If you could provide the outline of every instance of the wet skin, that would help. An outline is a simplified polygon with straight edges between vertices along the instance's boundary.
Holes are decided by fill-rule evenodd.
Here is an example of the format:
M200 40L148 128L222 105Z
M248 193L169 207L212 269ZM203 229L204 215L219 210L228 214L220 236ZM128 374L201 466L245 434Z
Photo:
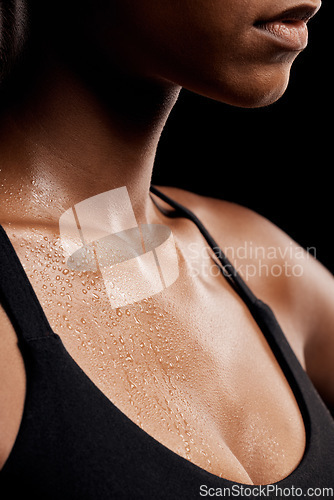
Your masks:
M268 0L245 2L233 0L214 1L209 11L205 2L141 2L140 7L127 0L113 3L113 8L103 1L82 11L74 24L77 33L66 33L73 20L69 13L61 44L54 31L41 29L43 45L28 86L18 93L16 102L3 111L0 124L1 197L0 220L15 247L54 331L59 334L70 354L104 394L132 420L164 445L214 474L247 484L268 484L287 476L298 464L305 449L305 432L298 406L277 363L244 305L221 277L202 271L193 277L191 265L193 243L198 246L198 266L201 270L206 248L201 237L190 221L166 219L153 205L149 196L150 179L160 134L182 86L221 101L242 106L260 106L274 101L284 92L296 52L263 35L254 25L258 19L269 19L297 4L291 0L273 4ZM127 186L138 222L169 224L176 241L181 277L160 295L118 310L111 309L101 277L95 273L68 273L59 243L58 219L65 210L86 198L120 186ZM317 263L304 257L302 277L251 277L249 286L273 307L296 354L328 401L333 401L329 372L334 320L329 296L333 296L332 276ZM198 214L221 245L237 249L247 241L265 247L290 248L291 240L269 222L241 207L172 189L164 189ZM6 462L21 420L25 389L25 373L15 334L4 312L1 308L0 365L1 431L0 463ZM312 1L306 7L316 9L319 3ZM64 51L68 39L77 41ZM208 167L202 174L213 176ZM316 344L318 357L311 352ZM268 260L268 267L278 263Z

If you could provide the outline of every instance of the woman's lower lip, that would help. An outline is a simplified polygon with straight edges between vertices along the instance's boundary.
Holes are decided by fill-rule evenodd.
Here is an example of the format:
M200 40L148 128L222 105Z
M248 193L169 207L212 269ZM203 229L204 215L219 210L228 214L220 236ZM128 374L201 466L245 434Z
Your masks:
M301 51L307 46L308 38L308 31L306 22L299 20L294 21L271 21L260 24L256 26L262 33L272 38L277 43L289 50L294 51Z

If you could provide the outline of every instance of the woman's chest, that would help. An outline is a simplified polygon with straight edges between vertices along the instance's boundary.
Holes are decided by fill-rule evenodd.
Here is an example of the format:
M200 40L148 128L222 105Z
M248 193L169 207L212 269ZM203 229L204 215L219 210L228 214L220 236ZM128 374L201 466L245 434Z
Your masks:
M176 305L170 303L162 307L156 299L147 299L130 307L111 310L101 298L103 292L92 283L81 288L86 300L85 307L66 293L54 308L48 308L49 319L55 332L59 334L72 357L99 389L129 418L154 438L178 454L210 472L232 480L247 483L270 483L283 478L295 468L303 455L305 444L305 430L298 406L283 373L262 334L244 306L234 298L226 299L225 306L215 310L209 300L190 305L186 297Z
M74 272L63 266L61 256L54 255L51 262L47 255L44 264L39 257L35 266L26 265L26 270L53 330L60 336L69 353L97 387L129 418L154 438L175 452L214 474L233 480L246 483L271 483L288 475L297 465L303 454L305 446L305 434L303 422L295 399L282 371L261 332L242 301L218 282L184 279L161 294L118 309L111 307L103 281L98 273Z

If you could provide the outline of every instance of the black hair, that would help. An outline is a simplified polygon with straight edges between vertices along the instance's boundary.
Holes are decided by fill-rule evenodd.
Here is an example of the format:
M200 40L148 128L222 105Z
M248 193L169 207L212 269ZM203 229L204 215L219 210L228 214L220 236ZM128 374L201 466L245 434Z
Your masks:
M5 80L5 79L10 73L20 55L25 43L27 30L28 20L26 5L24 0L0 0L0 83Z

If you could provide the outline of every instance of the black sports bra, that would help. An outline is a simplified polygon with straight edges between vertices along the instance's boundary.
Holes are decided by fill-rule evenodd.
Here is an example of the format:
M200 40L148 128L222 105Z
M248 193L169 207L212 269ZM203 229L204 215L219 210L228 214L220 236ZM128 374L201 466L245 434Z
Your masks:
M255 499L306 496L329 497L334 495L334 425L332 417L294 354L270 308L254 296L202 224L193 213L152 187L151 191L175 209L168 215L175 217L186 217L194 222L216 255L215 259L225 277L242 298L261 329L288 381L301 411L306 431L306 447L302 460L289 476L269 486L245 485L224 479L208 472L170 450L141 429L116 407L92 382L67 352L59 336L53 332L15 251L3 228L0 225L0 300L16 331L26 370L27 388L23 416L13 448L0 474L0 500L15 500L30 496L35 500L98 500L125 499L184 500L218 496L232 497L237 496Z

